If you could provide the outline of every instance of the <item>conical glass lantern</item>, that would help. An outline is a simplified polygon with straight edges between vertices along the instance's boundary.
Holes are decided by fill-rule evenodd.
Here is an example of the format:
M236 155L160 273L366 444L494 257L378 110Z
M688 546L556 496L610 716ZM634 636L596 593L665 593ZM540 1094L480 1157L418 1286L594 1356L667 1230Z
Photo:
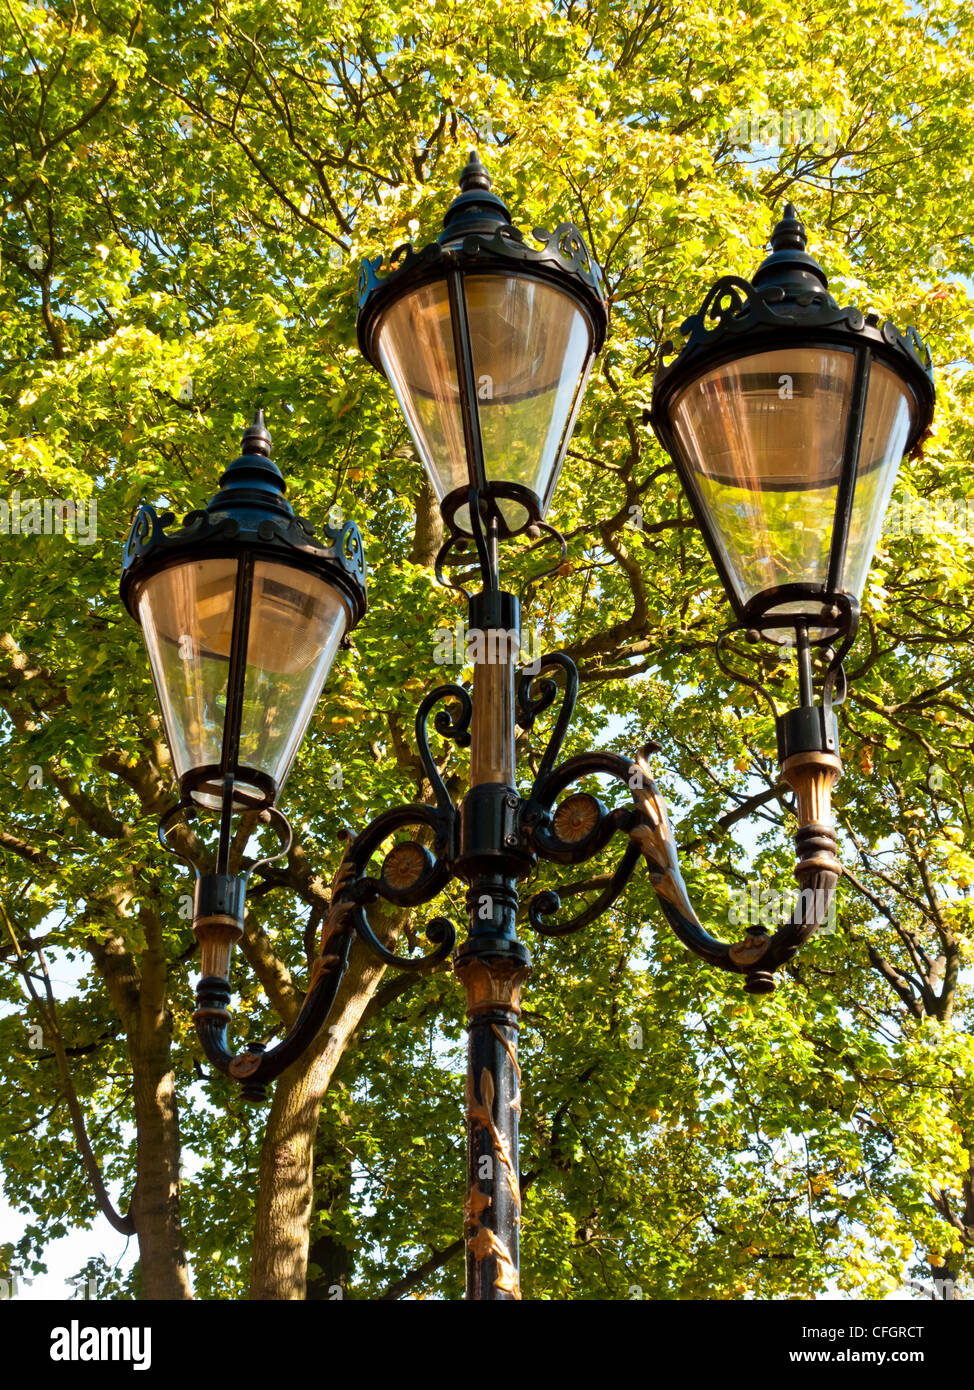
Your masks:
M934 396L930 358L913 329L906 334L855 309L838 309L820 265L806 253L806 234L790 203L772 236L772 252L749 282L726 276L711 289L700 312L683 325L689 339L676 359L659 370L654 384L652 423L677 468L737 617L778 640L774 618L805 619L814 640L832 640L841 611L853 622L901 459L924 437L932 419Z
M270 459L270 440L260 411L243 439L242 454L224 473L220 490L205 510L188 515L180 532L164 534L171 517L158 518L150 506L140 508L123 559L122 597L141 625L182 798L210 807L256 808L272 805L284 783L341 642L364 614L366 604L361 539L353 522L338 531L326 528L329 543L323 546L285 500L283 477Z
M470 535L470 493L475 490L484 517L497 516L500 536L515 534L546 517L596 353L604 341L607 319L599 272L576 228L564 223L551 234L535 232L545 249L533 251L512 225L507 207L490 190L491 180L474 152L460 178L461 193L448 209L439 241L416 253L409 247L400 264L380 278L380 260L365 262L360 285L359 340L364 355L388 377L451 530Z

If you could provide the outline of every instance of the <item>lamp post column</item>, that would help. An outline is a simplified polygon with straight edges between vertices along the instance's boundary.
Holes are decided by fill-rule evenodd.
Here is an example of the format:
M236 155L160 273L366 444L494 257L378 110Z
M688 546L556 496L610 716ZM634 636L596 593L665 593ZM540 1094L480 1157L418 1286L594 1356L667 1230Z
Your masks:
M517 1056L520 987L530 971L530 955L516 937L517 881L530 867L531 859L519 847L518 815L520 807L514 772L514 686L520 646L519 603L513 595L489 589L470 600L470 630L475 642L470 787L461 809L461 854L456 870L468 884L469 936L457 952L454 966L466 993L468 1036L466 1111L468 1164L465 1208L466 1297L471 1300L511 1301L520 1297L518 1244L521 1209L518 1158L518 1121L520 1113L520 1073Z

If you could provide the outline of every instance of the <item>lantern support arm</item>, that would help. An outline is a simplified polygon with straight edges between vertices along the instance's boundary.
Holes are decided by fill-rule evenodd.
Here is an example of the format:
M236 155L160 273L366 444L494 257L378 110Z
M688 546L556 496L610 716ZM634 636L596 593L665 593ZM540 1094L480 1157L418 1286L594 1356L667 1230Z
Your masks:
M238 874L201 874L196 863L168 840L174 815L182 810L190 820L197 812L193 803L181 804L165 814L159 830L163 845L193 865L198 879L194 910L194 932L201 945L201 969L194 1022L205 1053L214 1066L240 1083L245 1100L264 1100L267 1086L308 1049L326 1024L346 971L352 942L356 935L383 964L407 971L431 970L452 955L458 936L451 921L438 915L427 924L425 933L433 948L426 956L402 957L386 947L368 920L367 907L381 899L398 909L417 906L437 896L450 880L458 851L459 813L451 801L431 753L426 726L435 707L445 701L454 707L438 709L432 723L439 734L463 747L468 742L472 706L469 693L458 685L443 685L430 692L422 701L415 724L420 756L434 792L435 804L411 803L382 812L349 842L332 885L329 911L323 926L319 953L312 964L310 985L297 1017L284 1039L271 1048L255 1042L235 1056L227 1045L231 991L229 972L232 947L243 935L244 900L248 878L266 859ZM369 862L392 836L398 840L384 857L377 877L368 875ZM283 853L290 847L290 828L279 810L261 812L264 819L277 818L288 831ZM400 831L419 828L414 838L401 839Z
M227 1047L230 951L242 932L246 875L203 875L198 886L194 927L203 949L194 1023L210 1063L239 1083L244 1099L263 1100L267 1086L311 1046L329 1018L347 968L352 943L357 936L384 965L409 971L432 970L453 954L458 934L449 919L436 915L424 929L432 948L426 955L401 956L386 945L368 919L368 907L381 900L400 910L430 902L457 878L469 881L470 866L488 852L500 876L516 881L539 859L572 866L589 860L621 833L627 840L614 870L596 898L565 922L553 920L562 907L558 893L549 889L535 894L526 905L527 924L541 936L564 936L594 923L620 897L642 857L665 919L683 944L705 962L744 977L747 991L766 994L774 989L774 975L828 917L840 868L830 813L831 789L841 769L837 756L820 751L792 754L783 763L783 775L797 792L799 815L797 876L801 890L792 918L772 934L755 922L740 942L726 943L705 930L690 901L662 798L650 772L648 758L659 746L648 743L632 761L607 751L590 751L559 761L578 693L578 671L570 656L558 651L543 658L537 671L523 673L515 685L516 722L526 730L561 696L560 705L531 790L525 798L502 788L507 804L502 848L476 839L483 831L472 804L467 836L461 847L461 808L454 806L430 749L427 725L460 747L469 745L473 704L469 692L457 685L438 686L422 700L416 719L416 743L434 795L433 803L412 803L384 811L349 842L332 886L330 906L304 1002L285 1038L271 1048L256 1042L235 1056ZM562 795L581 779L598 775L612 776L630 789L632 804L611 809L586 791ZM392 840L376 875L369 873L370 862Z
M348 842L335 881L307 996L285 1038L271 1049L257 1042L235 1057L227 1048L230 949L242 931L245 876L209 875L199 883L194 926L204 948L195 1025L210 1062L240 1084L242 1099L263 1100L267 1086L320 1040L341 989L356 936L383 965L411 971L432 970L451 957L465 993L468 1031L466 1253L468 1298L498 1301L518 1298L518 1233L521 1216L518 1155L520 1084L517 1043L520 985L530 972L530 955L517 936L518 882L532 873L539 859L572 866L593 858L622 833L624 848L602 891L566 921L556 921L562 904L556 891L537 892L526 904L528 925L542 936L561 936L583 929L605 914L627 886L641 857L667 923L687 948L709 964L744 977L745 990L760 995L775 989L775 974L827 918L839 874L830 810L831 789L840 771L838 757L818 749L789 753L781 769L798 797L797 875L802 891L790 921L772 935L756 922L741 941L729 944L708 933L692 906L680 870L677 848L647 759L658 746L648 743L632 761L611 752L591 751L560 760L578 694L578 670L566 652L554 652L518 679L513 644L487 641L474 665L473 695L458 684L437 686L422 700L416 717L416 743L433 799L386 810ZM465 885L470 932L459 951L453 922L438 915L425 928L432 949L424 956L399 956L369 921L368 908L380 899L400 910L430 902L457 880ZM470 626L494 638L520 632L519 600L486 586L470 599ZM547 743L527 797L517 791L515 727L528 730L561 696ZM471 751L470 786L460 805L455 805L429 741L429 722L440 736ZM624 783L632 803L610 809L588 792L570 791L574 782L600 774ZM795 632L803 716L812 700L812 664L807 630ZM497 535L488 518L479 549L495 559ZM827 682L841 662L842 649L832 653ZM224 797L224 821L233 803Z
M644 858L652 885L667 923L685 946L708 964L746 977L745 988L750 993L771 993L775 984L773 976L828 919L841 866L835 856L836 840L830 817L831 789L840 774L839 758L820 753L799 755L787 760L782 772L799 796L799 827L795 835L798 860L795 870L800 889L791 918L771 935L760 922L749 925L743 942L725 943L706 930L692 906L680 868L678 852L661 795L649 769L648 757L656 745L648 745L631 761L610 752L585 753L565 761L536 786L523 818L530 828L529 844L538 857L561 863L582 863L607 845L617 831L626 834L629 842L606 888L590 906L566 923L548 921L562 906L557 893L547 889L528 902L528 921L533 930L544 936L562 936L583 928L599 918L626 887L640 855ZM575 780L599 773L611 774L631 789L633 806L609 811L586 792L567 798L552 816L553 801Z
M831 791L842 769L837 755L821 748L789 753L782 761L783 775L797 793L799 826L795 837L798 856L795 872L800 889L791 918L771 935L760 922L751 923L742 942L725 943L706 931L692 905L680 869L678 852L662 798L650 772L648 758L659 746L648 743L632 761L610 752L586 752L556 764L577 694L577 670L564 652L545 657L540 667L561 666L566 673L562 705L535 783L519 817L529 848L539 858L570 865L585 862L606 847L618 831L628 836L628 844L605 888L587 908L566 922L550 921L561 908L559 894L549 889L535 895L527 905L529 926L543 936L565 936L596 921L624 890L641 855L646 861L650 880L668 924L685 946L709 964L745 976L748 993L768 993L774 989L773 972L789 961L815 930L828 920L841 867L835 854L837 842L831 820ZM632 793L632 806L610 810L589 793L574 793L553 810L556 800L574 781L602 773L623 782ZM518 692L519 723L528 728L540 712L552 703L558 690L553 679L522 677ZM801 681L803 693L811 698L810 675Z
M224 977L203 977L197 987L197 1006L193 1019L200 1042L210 1062L220 1070L240 1083L243 1099L261 1101L266 1098L266 1086L304 1053L321 1031L330 1013L347 967L352 932L345 928L332 939L328 953L317 956L312 967L312 980L298 1015L284 1039L268 1051L263 1043L249 1043L246 1051L235 1055L227 1048L230 990L229 983Z
M519 851L554 863L577 864L592 858L622 832L628 841L606 886L588 906L564 923L551 921L562 905L558 893L545 889L526 903L528 925L542 936L565 936L596 922L625 890L642 856L666 922L685 946L706 963L743 976L748 993L771 993L775 974L828 918L841 867L835 857L836 837L831 826L830 791L840 772L839 758L823 753L799 754L785 760L784 775L799 796L796 875L800 891L791 919L771 935L758 922L751 925L742 941L728 944L706 931L690 901L664 804L647 762L659 745L648 743L632 761L610 752L592 751L557 763L575 704L579 680L574 662L560 651L543 658L540 671L560 668L564 672L563 699L532 790L518 805ZM351 941L356 934L384 964L403 970L430 970L447 959L456 947L456 930L447 918L433 917L425 931L434 948L427 956L402 957L385 946L369 923L366 907L382 898L396 906L413 906L437 896L454 878L459 848L459 812L438 794L436 805L412 804L385 811L350 842L332 888L332 902L306 1001L286 1039L266 1053L255 1047L233 1059L208 1024L200 1033L209 1056L244 1086L245 1096L255 1099L311 1042L326 1022L346 968ZM442 686L425 697L417 717L417 741L432 762L424 728L435 705L449 699L457 713L441 710L434 721L438 732L462 746L468 741L469 697L461 687ZM521 677L517 693L518 723L527 728L558 697L559 685L539 672ZM576 781L599 773L614 776L631 790L632 806L609 810L586 792L567 797L555 811L555 802ZM366 868L378 848L400 829L419 823L433 839L434 854L416 839L399 842L387 855L377 878L367 876Z
M193 1018L202 1046L212 1064L241 1084L244 1099L264 1100L267 1086L310 1047L326 1024L347 968L352 942L357 935L383 964L410 971L434 968L453 952L457 937L452 922L437 916L426 927L426 936L435 947L428 955L412 958L398 956L385 946L369 923L365 907L381 898L398 907L412 906L436 896L450 878L443 854L454 837L454 828L438 807L414 803L383 812L349 843L332 885L330 909L323 925L320 949L312 964L310 984L300 1011L284 1039L270 1049L262 1043L250 1043L244 1052L234 1055L227 1047L227 1030L230 1020L229 950L219 961L219 974L205 968L197 987L197 1008ZM366 868L377 848L405 825L424 826L431 832L437 852L436 858L417 840L400 841L386 856L379 879L367 876ZM206 953L212 934L220 935L221 923L212 915L207 919L194 916L194 929Z

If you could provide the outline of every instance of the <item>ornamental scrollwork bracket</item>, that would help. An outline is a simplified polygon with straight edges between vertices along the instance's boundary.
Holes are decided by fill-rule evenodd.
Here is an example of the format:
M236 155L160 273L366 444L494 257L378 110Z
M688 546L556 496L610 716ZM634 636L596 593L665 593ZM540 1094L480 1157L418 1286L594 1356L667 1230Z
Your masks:
M219 1069L241 1083L245 1099L264 1100L267 1086L307 1049L327 1021L348 966L351 944L356 935L383 964L407 971L431 970L447 959L456 947L457 931L449 919L437 916L425 925L425 936L434 949L417 957L400 956L386 946L370 924L366 907L382 899L397 907L414 907L437 897L451 877L450 863L456 832L454 821L445 824L440 808L421 803L395 808L379 816L349 842L331 888L330 905L322 929L319 952L312 964L310 984L298 1016L282 1042L267 1050L263 1044L250 1044L242 1054L234 1055L227 1049L229 983L219 980L203 980L194 1021L208 1057ZM389 838L406 827L418 827L432 842L432 850L416 838L398 841L385 855L377 877L366 872L374 855Z
M576 705L579 686L578 670L573 660L563 652L548 653L533 665L523 669L516 686L515 715L518 724L524 731L530 731L541 714L547 711L561 692L561 706L552 732L542 757L528 803L528 814L535 809L533 805L539 790L551 773L559 757ZM548 669L562 669L565 681L561 687L549 676L542 674Z
M629 837L626 849L594 901L566 922L551 922L562 904L557 892L548 888L535 895L526 906L530 928L545 936L564 936L594 922L620 896L642 856L666 922L685 946L711 965L745 976L747 991L762 994L774 990L774 972L787 963L828 917L841 867L834 855L836 840L828 819L829 794L839 770L838 758L797 759L794 767L783 769L797 794L799 810L797 877L800 889L791 919L772 934L755 924L738 943L724 943L706 930L692 906L680 868L678 850L661 795L650 770L649 757L659 746L649 742L632 761L610 752L589 752L543 768L522 811L521 824L526 847L539 858L564 865L584 863L605 848L619 831ZM559 797L575 782L602 773L622 782L631 792L632 805L611 809L587 791L574 791L556 806ZM532 700L528 689L519 693L519 701L526 699L528 719L555 700L554 681L547 680ZM560 719L546 754L559 747L564 732ZM567 672L569 657L556 654Z
M455 705L455 713L445 709L438 710L433 720L434 727L439 734L461 747L468 747L471 739L470 728L473 712L471 693L465 688L453 683L438 686L424 697L417 712L415 724L415 735L417 750L425 772L432 788L437 807L444 820L454 822L457 814L453 801L445 785L429 744L428 725L430 715L437 704L450 699Z

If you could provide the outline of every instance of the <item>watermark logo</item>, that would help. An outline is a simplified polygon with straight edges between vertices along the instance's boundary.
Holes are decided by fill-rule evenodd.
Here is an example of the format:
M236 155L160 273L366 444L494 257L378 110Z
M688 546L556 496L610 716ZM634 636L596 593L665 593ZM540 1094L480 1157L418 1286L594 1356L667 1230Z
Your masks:
M433 634L434 641L433 660L437 665L464 666L470 664L485 665L519 665L525 675L536 675L540 672L543 650L539 634L530 630L520 634L516 629L489 629L467 628L461 617L452 629L443 627L436 629Z
M0 497L0 535L45 535L73 533L80 545L92 545L97 539L97 499L21 498L19 490L14 490L7 499Z
M834 892L813 888L780 890L770 886L762 886L761 881L756 879L742 887L730 890L728 906L728 923L739 926L772 928L791 922L801 925L817 924L820 934L830 934L836 930L836 898Z
M769 153L793 146L808 146L817 151L832 154L838 146L838 123L836 113L825 107L804 108L769 108L756 101L744 108L735 108L730 115L728 138L731 145Z
M0 1277L0 1301L4 1301L18 1298L23 1285L31 1285L33 1280L25 1276L19 1271L9 1271L9 1277Z
M67 1326L56 1326L51 1333L50 1359L54 1361L126 1361L131 1362L134 1370L148 1370L151 1365L151 1327L105 1327L81 1326L76 1318Z
M928 499L906 496L903 501L891 504L887 512L883 529L885 535L895 537L914 535L933 536L937 535L968 536L974 535L974 498L965 497Z

